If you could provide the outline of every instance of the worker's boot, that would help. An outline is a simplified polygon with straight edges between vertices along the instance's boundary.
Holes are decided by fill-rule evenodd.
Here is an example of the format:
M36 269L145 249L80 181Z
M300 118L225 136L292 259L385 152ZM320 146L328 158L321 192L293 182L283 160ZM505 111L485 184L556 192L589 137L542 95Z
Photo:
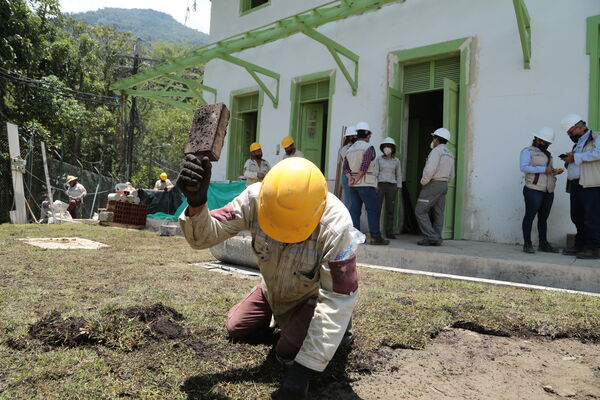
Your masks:
M600 259L600 249L587 249L578 253L576 257L578 259Z
M548 242L540 242L539 246L538 247L538 251L542 252L551 253L558 253L559 251L560 250L554 247Z
M583 248L578 246L573 246L575 247L571 247L563 249L562 253L563 255L572 256L576 256L581 252L583 251Z
M528 254L534 254L535 252L535 251L532 244L530 243L525 243L523 247L523 252L527 253Z
M370 242L371 245L389 245L390 241L382 238L381 236L372 236Z
M421 246L441 246L442 244L442 240L438 241L426 238L424 238L417 242L418 245Z
M396 239L396 236L392 233L387 233L386 236L387 239Z

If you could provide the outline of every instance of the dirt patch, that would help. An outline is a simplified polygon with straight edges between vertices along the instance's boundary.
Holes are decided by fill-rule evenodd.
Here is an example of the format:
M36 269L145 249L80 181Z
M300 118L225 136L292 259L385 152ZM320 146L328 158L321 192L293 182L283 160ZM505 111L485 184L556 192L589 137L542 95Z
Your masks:
M573 339L550 340L542 338L532 338L526 339L484 335L469 330L453 329L441 332L426 350L394 350L383 347L378 355L385 370L364 376L352 384L353 393L346 395L332 387L322 388L319 398L340 400L361 398L365 400L378 399L425 399L432 400L453 398L460 399L547 399L566 398L578 400L600 399L600 344L585 344Z
M95 343L88 333L83 329L87 321L83 318L79 317L63 317L60 312L55 310L30 326L28 332L32 338L37 339L50 346L63 346L72 347Z
M89 320L82 317L63 317L59 311L53 311L29 327L29 336L47 345L72 347L97 344L105 345L109 347L131 350L142 347L147 338L175 340L188 337L191 333L188 329L176 322L184 320L184 316L176 310L160 303L149 306L136 306L115 310L95 319ZM16 346L23 339L14 339Z

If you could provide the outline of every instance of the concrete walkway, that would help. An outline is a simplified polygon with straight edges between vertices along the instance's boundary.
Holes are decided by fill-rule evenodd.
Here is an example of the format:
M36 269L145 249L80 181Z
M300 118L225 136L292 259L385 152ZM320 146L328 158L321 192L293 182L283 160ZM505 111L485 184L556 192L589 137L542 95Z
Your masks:
M439 273L520 283L589 292L600 293L600 260L578 260L574 257L558 254L538 253L531 255L522 252L522 246L470 241L445 241L442 247L423 247L416 244L420 237L401 235L388 246L360 245L357 256L359 263Z

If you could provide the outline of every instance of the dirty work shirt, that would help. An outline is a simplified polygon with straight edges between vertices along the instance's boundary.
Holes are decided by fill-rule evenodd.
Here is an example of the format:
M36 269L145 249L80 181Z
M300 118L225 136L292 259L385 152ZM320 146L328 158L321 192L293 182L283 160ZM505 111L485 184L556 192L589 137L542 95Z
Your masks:
M258 173L266 174L271 168L267 160L262 159L260 166L256 160L252 159L248 159L244 166L244 176L246 179L246 185L247 187L254 183L259 182Z
M420 182L423 186L427 185L430 181L449 181L453 179L455 174L455 163L454 156L450 151L445 144L441 144L432 149L427 159L423 172L422 178Z
M168 179L167 179L164 181L160 180L157 180L154 186L154 190L166 190L164 189L170 190L174 186L170 180Z
M67 190L67 194L70 199L79 200L83 200L84 196L88 193L87 192L83 185L79 183L78 183L71 187L71 185Z
M258 226L258 195L261 184L256 184L249 187L224 208L210 213L205 206L198 215L187 217L187 209L180 217L179 222L185 237L192 248L197 249L209 248L234 236L242 230L251 230L253 251L257 254L259 268L263 279L261 286L278 325L283 328L295 310L309 299L316 299L316 307L305 339L295 361L306 367L318 371L323 371L339 346L350 320L358 295L358 285L355 256L350 250L352 242L352 221L346 208L334 195L328 193L326 208L318 226L306 241L292 244L281 243L267 236ZM219 218L212 217L219 210Z
M402 188L402 176L400 160L394 156L390 159L386 158L383 156L379 156L376 161L376 171L377 177L378 182L390 183L395 184L398 188Z
M299 150L297 148L293 155L289 155L286 153L284 154L283 159L291 158L294 157L305 158L304 154Z

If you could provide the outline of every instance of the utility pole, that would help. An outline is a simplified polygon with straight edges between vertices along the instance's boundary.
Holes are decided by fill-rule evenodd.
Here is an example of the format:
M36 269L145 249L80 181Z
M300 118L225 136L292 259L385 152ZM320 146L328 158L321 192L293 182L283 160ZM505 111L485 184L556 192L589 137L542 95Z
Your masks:
M137 117L138 117L136 96L132 96L131 99L130 115L125 149L126 153L125 157L126 161L126 167L125 176L127 181L131 181L132 170L134 141L135 129L138 123ZM134 53L132 75L137 74L139 69L141 41L141 39L137 38L134 48Z

